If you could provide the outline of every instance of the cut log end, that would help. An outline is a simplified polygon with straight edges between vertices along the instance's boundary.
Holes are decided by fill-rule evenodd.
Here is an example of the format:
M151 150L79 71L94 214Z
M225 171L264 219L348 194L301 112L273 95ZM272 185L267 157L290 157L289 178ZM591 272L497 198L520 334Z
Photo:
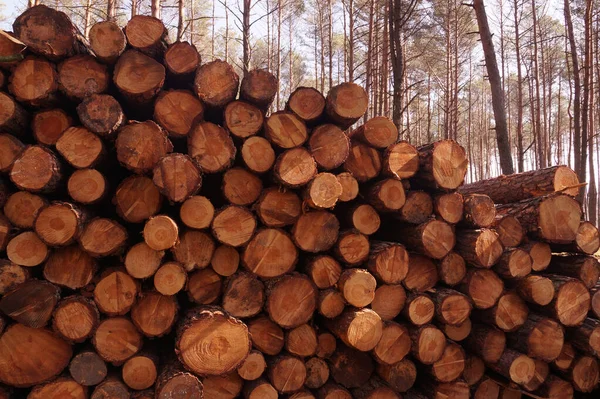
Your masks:
M326 99L326 106L325 108L327 116L335 123L344 129L348 128L364 115L367 109L368 101L368 96L365 90L359 85L352 83L343 83L330 89Z
M55 108L38 112L33 117L31 128L37 142L44 145L55 145L62 134L67 128L71 127L73 122L71 117L62 109Z
M265 229L259 231L249 242L242 256L242 264L249 270L261 277L266 278L278 277L290 271L296 262L298 254L298 250L286 233L280 230L274 229Z
M230 372L236 368L243 362L250 352L250 337L247 326L238 320L225 314L221 311L202 308L194 312L190 312L179 328L176 344L176 351L180 360L184 365L195 373L202 375L219 375Z
M337 168L345 161L349 154L349 139L341 129L334 125L330 124L317 126L312 132L308 143L308 147L319 167L325 170L331 170Z
M231 65L224 61L218 59L211 62L204 64L197 69L194 84L194 88L199 98L206 104L211 107L220 108L235 99L238 92L239 82L239 78Z
M73 172L67 183L67 188L69 195L73 200L82 204L93 204L98 202L106 195L108 188L108 183L104 175L95 169L83 169Z
M143 232L144 240L149 247L156 251L163 251L172 248L177 242L179 233L177 223L172 219L164 214L150 218L145 224Z
M283 328L295 328L307 322L311 319L317 304L317 290L309 278L303 275L292 274L283 277L272 285L268 290L268 297L265 305L265 309L273 321Z
M302 120L307 123L314 123L320 119L325 109L325 98L318 90L308 87L299 87L291 94L287 103L286 108L298 116Z
M123 96L132 103L141 105L150 103L155 97L163 86L165 79L165 67L153 59L135 50L128 50L120 56L115 66L113 77L113 81Z
M224 122L227 129L233 136L244 139L255 135L262 129L264 121L264 116L261 110L250 103L238 100L229 103L226 107L224 113Z
M245 164L250 170L256 173L264 173L270 170L275 163L276 155L269 141L262 137L254 136L245 140L241 150L241 154Z
M160 126L168 132L171 137L179 138L187 136L194 123L202 119L204 114L204 107L200 101L190 91L184 90L171 90L160 93L154 105L154 118Z
M126 46L126 39L124 34L120 27L115 22L109 21L103 21L95 24L91 27L89 34L90 46L97 58L107 64L114 64L118 58L123 52Z

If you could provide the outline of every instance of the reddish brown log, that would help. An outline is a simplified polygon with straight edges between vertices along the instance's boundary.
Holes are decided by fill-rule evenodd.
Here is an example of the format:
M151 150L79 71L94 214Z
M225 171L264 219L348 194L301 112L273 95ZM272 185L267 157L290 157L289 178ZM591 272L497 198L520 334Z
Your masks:
M156 166L160 159L172 151L173 147L163 130L154 121L148 121L144 122L131 122L119 130L115 144L117 157L120 163L126 168L137 174L144 174L150 172Z
M122 317L108 318L100 323L93 336L92 342L97 352L103 360L118 365L122 363L134 355L141 349L142 343L142 336L136 329L134 325L129 319Z
M169 136L175 138L186 137L194 123L202 119L204 112L204 107L198 98L193 95L193 93L187 90L172 90L168 91L162 91L158 96L154 105L154 120L164 129L168 132Z
M417 375L417 370L414 363L410 359L406 358L401 361L391 365L377 364L377 374L392 388L399 392L407 392L415 383Z
M164 62L167 69L170 80L175 84L182 85L187 85L192 82L195 76L195 73L201 62L201 58L194 44L191 44L185 41L179 41L168 46L164 56Z
M181 320L178 328L175 346L176 352L181 362L190 370L199 375L221 375L234 370L243 362L250 352L251 342L247 326L240 321L215 308L203 307L191 311ZM209 350L200 352L194 349L201 347L212 348ZM211 345L212 342L219 342L218 346Z
M197 229L203 229L209 227L214 217L214 207L210 200L203 196L192 196L183 202L180 208L179 215L181 220L187 227Z
M504 278L509 279L521 278L530 274L532 269L532 260L530 256L526 251L519 248L510 248L506 249L493 267L494 271Z
M429 295L420 293L422 294L410 294L407 296L405 304L402 310L404 317L415 326L422 326L431 322L435 314L435 305Z
M600 262L595 257L583 255L562 256L554 255L549 266L546 270L546 272L575 278L581 281L588 288L592 288L597 283L600 276Z
M139 289L138 283L129 275L124 271L115 270L108 271L104 274L96 285L94 291L94 300L100 311L110 316L124 315L130 310L136 299Z
M13 289L17 286L29 279L29 273L28 269L15 264L9 261L1 259L0 262L0 295L3 295Z
M449 286L454 286L460 283L466 275L467 269L465 260L461 256L454 252L450 252L438 262L437 267L439 278L445 284Z
M524 238L525 234L523 228L517 218L510 216L503 217L497 217L493 224L493 227L499 236L501 242L504 247L516 247L520 245Z
M265 305L265 310L273 321L283 328L293 328L305 323L311 319L317 304L317 289L306 275L296 274L290 274L280 278L275 281L270 281L267 287L267 299Z
M9 260L18 265L28 267L38 266L46 260L50 252L48 248L39 238L35 232L27 231L11 238L6 247L6 253Z
M357 139L373 147L377 148L386 149L397 141L399 135L398 130L394 124L393 121L386 117L378 116L368 120L362 125L357 128L350 134L353 139Z
M452 192L450 193L445 193L439 194L434 197L434 211L436 215L449 224L455 224L461 221L464 213L464 199L462 195L457 192Z
M81 296L71 296L64 299L59 303L54 312L52 325L55 332L62 338L68 341L77 343L82 342L91 337L94 333L98 325L100 319L100 315L94 302Z
M574 329L570 330L568 337L569 342L578 350L586 354L593 356L600 357L600 323L597 319L587 318L581 325Z
M33 107L38 107L49 106L55 103L57 99L56 96L58 88L58 77L55 66L45 59L33 56L28 56L22 62L18 64L11 76L9 87L10 92L14 95L15 99L20 102Z
M570 342L566 341L563 345L561 352L557 358L552 362L552 366L559 371L565 372L569 370L573 364L576 356L576 353L574 348Z
M373 300L370 305L372 310L373 310L384 320L392 320L398 316L404 307L406 299L406 293L401 284L391 285L384 285L379 286L375 291L375 295Z
M463 182L467 171L468 161L464 148L457 143L451 140L443 140L427 145L418 148L419 154L419 170L415 177L419 184L426 187L443 191L453 190L459 187Z
M497 233L492 230L486 229L480 230L458 230L455 251L464 258L466 262L472 264L477 267L489 268L498 262L503 252L503 248Z
M75 201L85 205L94 204L103 199L108 194L108 183L104 175L95 169L81 169L74 172L69 178L67 184L67 189L71 198Z
M408 273L403 282L404 286L409 290L413 291L422 292L426 291L434 287L437 283L439 278L438 277L437 270L434 262L430 258L412 253L409 258L409 266Z
M34 192L51 192L55 190L59 183L62 176L60 164L55 154L46 148L39 146L31 146L26 148L14 162L10 174L10 179L19 189Z
M549 244L543 242L529 241L529 242L521 246L521 248L528 251L532 259L532 270L537 272L545 270L551 262L552 252Z
M312 132L308 143L308 147L318 166L325 170L329 170L334 169L342 165L348 156L349 152L349 140L345 133L335 125L329 124L317 126Z
M420 362L426 365L431 365L440 360L444 352L446 345L446 339L443 333L438 329L430 324L419 327L415 327L409 328L412 344L411 351L413 356Z
M370 378L374 371L374 367L372 359L368 354L344 345L340 345L329 360L331 376L335 382L349 389L359 387L365 384Z
M133 245L127 252L125 257L124 264L128 274L135 278L143 279L153 276L161 264L162 261L165 254L163 250L156 250L152 248L145 242L140 242L140 243Z
M69 371L72 378L81 385L86 386L93 386L98 384L106 378L107 372L107 367L104 361L99 357L97 353L91 350L84 350L73 357L69 365Z
M325 110L327 117L333 122L345 130L351 126L363 116L367 109L368 101L368 95L362 87L353 83L343 83L331 88L327 94Z
M277 78L266 69L254 69L244 74L240 88L240 98L256 105L263 109L268 109L268 108L274 99L278 88L278 83Z
M457 380L463 373L465 366L465 353L461 346L450 341L446 345L446 346L440 359L427 368L429 374L431 374L436 381L448 383Z
M470 319L466 319L462 324L454 326L450 325L444 324L439 325L448 339L458 342L462 341L468 337L471 332L472 324Z
M517 292L521 298L528 302L542 306L548 305L554 297L555 293L554 287L552 282L549 278L535 275L531 275L519 280L518 280L515 286Z
M459 290L470 297L473 301L475 308L482 309L487 309L493 307L499 299L504 289L504 284L494 271L477 269L470 269L467 273L467 275L459 287Z
M488 363L487 366L504 377L509 379L515 383L521 385L526 385L531 382L535 375L535 364L534 360L525 355L511 349L506 349L499 359L497 363Z
M276 157L275 153L269 141L262 137L254 136L245 140L242 146L241 151L242 158L248 169L255 173L264 173L270 170L274 165Z
M381 155L376 149L361 143L353 143L351 144L348 157L343 165L344 169L355 177L356 180L362 183L377 177L381 171L382 165Z
M282 227L293 224L299 218L301 211L301 202L298 196L290 190L282 190L272 187L264 190L255 207L255 210L262 223L270 227Z
M14 136L7 134L0 134L0 172L9 172L14 163L18 158L22 152L25 148L24 144Z
M306 361L307 378L306 376L305 386L311 389L317 389L321 387L326 383L329 378L329 373L330 375L328 364L323 360L317 357L313 357Z
M0 301L0 310L3 314L24 325L34 328L40 328L45 326L51 318L54 309L60 297L60 289L47 281L31 279L20 284L10 291L5 293Z
M4 215L13 226L24 229L33 229L35 219L39 211L48 205L46 199L41 196L30 193L26 191L17 191L9 196L5 202L3 212L4 210Z
M127 233L123 226L111 219L103 218L95 218L86 225L79 238L79 242L82 248L89 254L94 257L103 257L111 255L121 251L127 240Z
M176 298L172 296L166 296L153 292L142 293L132 308L131 313L131 318L138 330L148 337L159 337L168 333L171 329L177 319L177 309L178 307Z
M175 261L179 262L188 272L197 269L202 269L208 266L210 262L215 249L215 244L211 236L205 232L194 230L187 230L180 235L178 243L171 250Z
M127 43L125 36L121 28L114 21L102 21L93 25L89 32L90 47L98 59L102 62L110 65L114 64L125 49Z
M292 270L297 260L298 254L298 250L287 234L281 230L275 229L264 229L257 232L247 245L242 257L242 263L244 267L261 277L266 278L278 277Z
M176 361L172 360L171 362L164 365L156 380L156 399L179 399L187 395L201 399L203 398L203 385L197 377L190 373L184 370L182 366Z
M267 317L262 315L248 322L248 328L252 339L252 343L254 347L266 355L274 356L280 353L284 346L284 333L281 328Z
M463 194L476 193L483 193L488 195L495 203L499 204L514 203L525 199L537 197L556 192L562 192L575 197L579 191L579 181L576 174L567 166L553 166L548 168L544 169L509 175L502 175L498 177L469 184L462 187L458 190Z
M533 314L531 314L520 329L515 332L508 335L508 342L511 347L522 352L533 358L548 362L552 362L560 355L564 341L564 333L562 328L556 321Z
M295 244L302 250L313 253L327 251L334 245L338 238L339 226L339 222L334 215L326 211L315 211L302 214L295 223L292 230L292 234Z
M162 204L162 197L157 187L153 184L152 180L144 176L130 176L122 181L117 188L113 201L117 212L121 218L130 223L140 223L154 215L159 211Z
M471 194L467 195L463 195L464 205L464 211L463 218L461 223L466 226L472 228L486 228L491 226L495 219L496 213L493 201L486 194Z
M359 204L354 206L347 212L347 216L346 218L351 226L355 229L366 235L371 235L378 231L381 224L381 220L378 212L370 204ZM337 199L341 199L341 197Z
M197 69L194 84L194 88L196 93L203 103L211 107L218 108L222 108L228 103L234 100L238 92L239 78L231 65L224 61L218 59L202 65Z
M471 313L472 307L470 300L464 295L451 289L441 288L436 288L432 295L435 305L435 313L437 320L441 323L451 325L459 325L465 322L469 317Z
M340 201L345 202L351 201L357 197L359 191L358 182L354 176L349 172L344 172L337 175L338 180L342 185L342 194L339 199Z
M48 381L59 374L67 366L72 355L71 346L46 329L34 329L18 323L8 327L0 337L0 382L17 387L28 387Z
M376 279L366 270L353 268L345 271L341 274L337 286L338 289L342 294L345 300L351 305L360 308L368 305L373 301L376 284Z
M319 255L309 261L305 267L306 274L310 277L314 284L320 289L328 288L334 285L338 282L342 269L339 263L333 258L327 255Z
M154 275L153 282L156 290L163 295L169 296L174 295L181 291L185 286L187 282L187 272L178 262L168 262L159 267Z
M230 136L227 131L217 125L207 122L202 122L193 126L187 136L188 153L196 162L202 171L206 173L214 173L222 171L229 168L232 164L236 153L236 149Z
M582 253L590 255L594 255L600 248L600 234L597 227L587 221L583 221L578 228L574 242L564 245L560 245L554 244L552 247L554 252L561 252Z
M600 368L597 360L589 356L578 356L574 361L571 369L566 375L573 385L574 389L580 392L587 393L591 392L597 387L600 380Z
M548 314L557 320L563 325L568 327L580 325L584 320L590 308L591 302L591 297L589 292L585 285L576 279L557 275L543 275L551 280L554 286L555 292L554 298L550 304L540 309L543 313Z
M437 220L432 220L416 226L412 225L404 225L396 229L396 237L409 248L434 259L442 259L450 252L455 245L456 238L451 226L444 222Z
M496 328L479 324L473 324L472 326L471 333L467 339L461 343L464 347L474 354L482 358L487 363L494 363L498 362L504 351L506 346L506 338L504 333Z
M264 356L261 352L256 350L252 350L248 356L243 362L240 366L237 371L240 377L246 381L253 381L259 378L263 374L267 367Z
M368 351L373 349L381 339L383 328L383 322L376 312L366 308L359 310L347 308L340 316L334 319L325 321L325 324L330 331L339 338L347 345L361 351Z
M224 111L224 125L230 134L236 137L244 139L255 135L263 128L264 116L261 110L250 103L238 100L228 103Z
M501 205L497 207L498 214L502 216L507 215L515 216L519 221L527 232L533 234L547 242L559 244L567 244L575 240L582 216L582 212L580 204L568 195L562 194L551 194L546 196L529 199L517 203Z
M126 118L120 105L114 97L106 94L98 94L87 97L78 105L77 110L78 115L81 122L88 130L104 138L114 138L117 132L125 122Z
M64 110L57 108L44 110L34 114L31 127L34 137L38 143L45 145L54 145L65 130L73 125L72 119Z
M135 50L126 50L119 58L115 66L113 74L113 81L124 98L132 104L144 106L152 102L158 93L162 89L165 79L165 70L164 66L153 59Z
M411 346L411 342L408 329L406 327L394 322L385 322L383 327L381 339L372 351L373 356L377 362L385 364L392 365L402 360L410 352Z
M221 294L222 290L222 282L221 277L210 268L203 268L205 269L198 270L190 274L187 289L190 300L195 303L202 305L206 305L214 303Z
M91 95L105 92L108 88L109 80L109 75L105 65L101 64L91 55L78 55L64 60L58 67L58 77L59 89L69 98L78 102Z
M325 98L317 89L310 87L299 87L290 94L288 101L286 104L286 109L287 109L295 114L307 124L313 124L320 120L323 114L325 106Z
M222 303L223 309L235 317L242 318L252 317L258 314L262 309L265 299L265 291L264 284L253 274L242 271L240 271L229 278L227 285L223 293Z
M529 312L529 310L527 306L517 293L510 291L500 296L496 305L488 309L476 311L475 315L478 320L488 324L493 325L506 332L514 331L520 328L526 322Z

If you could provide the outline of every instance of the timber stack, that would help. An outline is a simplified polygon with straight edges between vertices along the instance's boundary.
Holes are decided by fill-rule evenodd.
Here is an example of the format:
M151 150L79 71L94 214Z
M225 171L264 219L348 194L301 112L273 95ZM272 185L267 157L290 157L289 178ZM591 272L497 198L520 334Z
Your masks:
M279 87L273 74L257 69L240 78L230 64L220 60L202 63L196 48L185 42L167 43L167 30L159 19L137 15L122 29L111 21L93 25L88 44L64 13L36 5L15 20L12 34L0 34L1 77L0 108L0 398L270 399L521 398L568 398L597 390L600 374L600 267L593 255L600 247L598 228L583 220L582 208L575 198L581 185L570 168L559 166L462 185L468 168L464 148L449 139L418 147L399 140L399 132L389 118L375 117L353 128L367 111L367 95L359 85L342 82L325 95L304 86L291 93L284 111L267 112Z

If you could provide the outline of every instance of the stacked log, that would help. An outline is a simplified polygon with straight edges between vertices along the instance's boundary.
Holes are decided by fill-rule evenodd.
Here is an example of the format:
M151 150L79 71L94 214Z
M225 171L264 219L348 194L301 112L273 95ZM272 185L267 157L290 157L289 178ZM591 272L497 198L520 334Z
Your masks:
M186 42L168 43L166 26L154 17L135 16L123 30L112 21L93 25L88 44L64 14L41 5L30 8L14 21L14 35L0 34L0 55L26 47L22 59L0 64L9 83L0 100L0 398L319 398L428 398L571 397L596 390L600 379L600 268L594 255L600 247L598 228L585 221L575 197L581 184L569 168L560 166L463 185L468 159L460 144L446 139L418 147L404 142L390 119L377 116L354 128L367 109L367 95L359 85L344 82L325 95L303 86L292 92L284 110L267 112L278 88L276 78L266 70L252 70L240 79L232 65L218 59L204 64L194 46Z

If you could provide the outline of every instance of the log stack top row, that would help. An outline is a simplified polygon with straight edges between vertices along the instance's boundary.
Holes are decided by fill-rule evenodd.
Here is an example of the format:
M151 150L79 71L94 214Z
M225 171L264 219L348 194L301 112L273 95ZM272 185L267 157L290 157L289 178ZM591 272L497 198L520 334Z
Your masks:
M462 185L469 165L463 147L448 139L416 147L402 140L392 120L378 116L355 126L368 109L368 95L357 83L341 83L326 94L305 86L291 93L284 110L268 112L278 89L277 79L267 70L255 69L240 77L229 63L218 60L203 63L195 47L186 42L168 43L166 26L156 18L137 15L123 29L112 22L99 22L84 39L65 14L42 5L29 8L14 21L12 33L0 32L0 399L126 399L274 399L520 398L566 398L597 391L600 378L600 266L594 255L600 247L598 229L586 220L576 198L581 185L571 168L559 166Z

